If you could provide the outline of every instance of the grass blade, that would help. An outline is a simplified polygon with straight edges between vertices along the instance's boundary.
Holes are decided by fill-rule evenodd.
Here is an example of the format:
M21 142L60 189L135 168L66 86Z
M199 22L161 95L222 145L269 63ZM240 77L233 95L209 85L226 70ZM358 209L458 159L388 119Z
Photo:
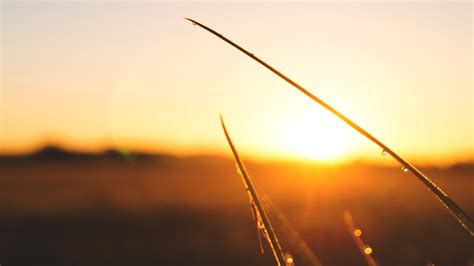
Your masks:
M376 138L347 117L319 98L314 95L306 89L277 70L262 60L214 30L190 18L185 18L194 24L210 32L250 57L289 83L314 101L322 106L364 136L380 147L382 151L389 154L401 164L404 171L409 171L415 175L440 201L451 213L463 228L467 230L470 235L474 237L474 222L450 197L427 176L391 149Z
M260 199L256 191L249 175L229 135L224 122L222 115L220 118L222 127L224 131L227 141L232 151L237 167L238 171L242 178L248 194L251 204L254 216L257 222L257 228L261 231L258 233L262 233L263 238L267 240L268 243L273 252L274 257L278 265L287 265L286 256L281 247L277 237L270 222L266 213L263 207Z
M358 248L369 266L376 266L378 265L372 254L372 248L365 244L362 239L361 237L362 233L362 231L355 226L352 216L350 212L346 210L343 214L345 222L349 232Z
M274 214L288 234L297 245L308 261L311 265L318 266L322 265L317 257L308 245L302 238L298 232L294 228L291 224L279 209L271 200L267 195L260 190L257 185L256 189L265 207L269 212Z

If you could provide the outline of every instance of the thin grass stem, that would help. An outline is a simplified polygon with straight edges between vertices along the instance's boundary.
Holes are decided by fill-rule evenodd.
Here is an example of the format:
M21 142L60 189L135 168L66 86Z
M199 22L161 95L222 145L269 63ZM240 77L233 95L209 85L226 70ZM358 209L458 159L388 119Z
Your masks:
M451 213L453 216L459 223L470 235L474 237L474 222L450 197L427 176L414 166L404 159L390 148L376 138L347 117L297 83L280 72L262 60L214 30L190 18L185 18L194 24L208 31L226 42L242 52L256 61L290 84L317 103L322 106L364 136L380 147L384 153L388 153L402 165L405 172L409 171L417 177L440 201Z
M376 266L378 265L375 259L372 254L373 250L372 248L364 243L361 236L362 236L362 230L356 227L354 223L353 218L351 214L347 209L343 214L344 220L347 228L356 245L369 266Z
M266 239L273 253L277 265L287 265L287 260L286 256L281 247L278 239L276 235L265 211L263 207L260 199L256 191L249 175L235 147L227 130L222 116L220 116L221 124L228 143L232 151L235 161L237 165L238 172L242 178L250 200L253 213L257 223L257 229L259 234L261 233L264 239Z

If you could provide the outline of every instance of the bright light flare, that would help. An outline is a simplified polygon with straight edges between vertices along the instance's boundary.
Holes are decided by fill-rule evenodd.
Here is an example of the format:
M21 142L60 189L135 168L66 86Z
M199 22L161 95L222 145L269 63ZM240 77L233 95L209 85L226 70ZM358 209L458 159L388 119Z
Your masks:
M298 157L323 161L331 160L339 158L344 154L347 154L351 146L353 137L347 127L334 116L323 110L319 110L315 112L298 113L288 118L285 122L282 137L288 152Z

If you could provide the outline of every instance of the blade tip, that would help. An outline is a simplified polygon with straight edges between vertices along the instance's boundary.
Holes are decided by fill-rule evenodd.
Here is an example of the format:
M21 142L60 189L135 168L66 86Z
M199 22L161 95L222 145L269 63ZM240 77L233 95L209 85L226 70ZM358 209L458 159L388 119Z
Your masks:
M189 21L194 24L198 23L194 20L190 18L186 17L184 17L184 19Z
M225 126L224 119L222 113L219 113L219 118L221 123L224 128Z

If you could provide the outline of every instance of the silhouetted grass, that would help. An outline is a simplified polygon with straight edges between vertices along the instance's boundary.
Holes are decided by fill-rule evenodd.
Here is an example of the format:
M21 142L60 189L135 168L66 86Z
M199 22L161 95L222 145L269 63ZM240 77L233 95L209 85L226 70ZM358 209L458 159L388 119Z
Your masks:
M300 85L285 75L256 56L214 30L190 18L185 18L188 20L218 37L259 63L290 84L301 92L336 116L382 149L382 154L389 154L401 164L404 172L410 172L416 176L451 213L453 216L459 223L471 236L474 236L474 222L449 196L426 175L390 148L354 122L344 115Z

